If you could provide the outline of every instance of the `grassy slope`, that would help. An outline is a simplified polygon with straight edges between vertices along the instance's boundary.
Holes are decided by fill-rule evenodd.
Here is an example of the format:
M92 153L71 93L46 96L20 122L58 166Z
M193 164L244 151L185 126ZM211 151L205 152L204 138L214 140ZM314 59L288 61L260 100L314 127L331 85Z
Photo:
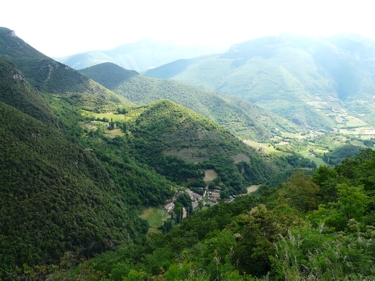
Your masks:
M25 42L23 40L16 36L15 32L9 29L4 27L0 27L0 51L1 55L7 58L26 58L24 57L39 59L44 59L49 58L43 54L32 47Z
M31 87L20 71L15 68L14 64L0 57L0 75L1 79L0 84L0 101L1 101L17 108L27 114L45 122L53 122L53 114L46 101L41 94Z

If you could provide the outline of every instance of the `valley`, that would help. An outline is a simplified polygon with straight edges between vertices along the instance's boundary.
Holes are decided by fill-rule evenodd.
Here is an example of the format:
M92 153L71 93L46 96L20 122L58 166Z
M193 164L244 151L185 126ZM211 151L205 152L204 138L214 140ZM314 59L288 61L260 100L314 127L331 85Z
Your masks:
M78 71L46 56L29 45L8 28L0 28L0 280L304 280L371 280L375 276L374 263L375 124L373 58L375 42L351 34L323 39L287 36L259 38L234 45L224 53L182 59L139 73L135 71L144 68L139 59L131 71L109 62L91 65L96 59L84 54L70 58L75 65L90 65ZM124 47L140 57L142 49L138 43ZM99 61L114 59L117 55L101 52Z

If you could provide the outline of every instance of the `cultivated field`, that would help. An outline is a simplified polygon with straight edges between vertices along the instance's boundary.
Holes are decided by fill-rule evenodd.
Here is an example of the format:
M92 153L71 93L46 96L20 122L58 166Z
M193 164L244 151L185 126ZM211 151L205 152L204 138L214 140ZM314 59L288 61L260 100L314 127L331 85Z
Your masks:
M247 145L252 147L257 150L260 154L274 154L278 156L288 156L293 154L286 152L278 150L276 150L273 146L273 145L266 143L259 143L254 141L248 140L244 140L243 142Z

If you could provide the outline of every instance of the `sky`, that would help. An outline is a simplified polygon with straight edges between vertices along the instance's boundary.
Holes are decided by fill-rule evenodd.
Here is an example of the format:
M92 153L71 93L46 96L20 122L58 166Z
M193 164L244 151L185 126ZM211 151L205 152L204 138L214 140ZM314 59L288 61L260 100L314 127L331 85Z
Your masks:
M38 50L50 57L61 57L91 50L108 50L120 45L132 43L145 38L173 41L186 45L196 44L227 47L233 44L256 38L284 33L314 36L328 36L341 33L352 32L375 39L375 19L370 0L341 1L319 0L215 0L115 0L73 0L56 1L47 0L4 0L1 6L0 26L9 28L15 31L16 35Z

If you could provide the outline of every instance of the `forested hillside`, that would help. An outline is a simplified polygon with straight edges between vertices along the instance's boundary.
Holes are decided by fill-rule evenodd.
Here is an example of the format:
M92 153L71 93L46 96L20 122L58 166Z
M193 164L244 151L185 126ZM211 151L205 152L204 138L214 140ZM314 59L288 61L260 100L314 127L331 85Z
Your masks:
M375 278L374 259L374 227L375 153L372 149L358 150L357 145L372 146L373 140L357 141L337 135L321 135L315 139L310 138L313 132L304 132L309 141L293 144L297 150L320 145L327 162L336 166L320 166L292 151L285 152L278 146L277 153L265 153L263 149L252 149L233 134L240 132L260 139L295 130L294 125L245 102L176 82L142 77L134 71L127 71L112 64L106 64L84 70L87 76L96 76L102 85L68 67L41 54L19 38L10 29L0 28L0 280L310 280L371 280ZM152 229L145 215L150 209L165 213L158 225ZM326 145L340 140L348 145L342 148ZM344 154L358 154L340 162Z
M70 68L43 56L16 36L10 30L2 28L0 56L0 115L0 191L1 195L0 230L0 278L7 280L26 278L38 269L38 277L43 279L50 270L56 270L60 259L69 267L75 263L65 260L75 256L84 259L120 245L135 245L141 242L149 227L146 221L138 217L146 207L160 206L193 181L201 183L206 169L214 170L218 175L213 187L220 191L222 200L245 192L250 183L260 183L270 178L274 171L315 166L309 161L296 156L280 158L259 155L224 129L218 126L214 122L170 101L158 101L149 105L136 107L130 102ZM13 48L14 54L8 51Z
M16 36L14 32L6 28L0 28L0 55L8 60L12 61L23 74L30 85L40 91L67 97L80 103L85 109L93 111L114 110L120 104L127 106L132 106L131 102L117 95L95 82L67 66L50 59L33 48L21 39Z
M107 155L104 148L98 149L98 137L86 141L79 137L85 132L78 124L82 118L79 113L80 103L66 98L43 95L28 84L23 75L12 63L0 58L1 83L0 88L1 114L0 129L1 139L0 190L1 194L0 257L0 275L5 276L17 265L55 262L67 251L79 251L88 255L112 248L117 244L127 243L139 239L148 229L147 223L138 217L140 206L158 205L173 195L170 182L125 156L124 160L113 162L114 158ZM111 167L121 167L122 174L113 175ZM148 199L151 193L159 196L153 201ZM125 180L127 181L119 185L118 180Z
M154 234L145 239L142 244L121 246L114 251L100 255L80 265L74 270L68 270L64 267L50 276L57 279L79 280L88 277L92 280L147 280L151 279L176 280L215 280L219 279L240 280L372 280L375 275L374 263L373 222L373 183L369 178L369 170L374 171L375 155L373 150L365 150L353 158L349 158L335 168L321 167L311 177L300 173L293 175L277 189L269 189L265 186L256 194L236 198L235 202L219 204L186 219L177 227L166 234Z
M315 38L286 35L266 37L252 40L234 45L226 52L221 55L209 56L187 60L179 60L163 66L147 71L144 76L160 78L171 78L201 87L236 96L252 102L262 107L280 115L299 125L320 129L329 129L343 123L337 117L342 116L358 118L369 124L374 124L374 104L373 97L375 90L374 67L375 41L353 34L348 34L324 38Z
M248 102L229 96L210 91L200 89L187 84L171 80L152 79L140 76L136 72L126 70L116 65L109 63L104 63L80 71L82 74L86 75L109 89L137 104L146 104L156 100L165 99L171 100L195 111L200 114L209 118L232 133L244 139L253 139L262 141L267 140L276 135L280 135L284 132L289 132L294 133L300 131L298 126L282 118Z

